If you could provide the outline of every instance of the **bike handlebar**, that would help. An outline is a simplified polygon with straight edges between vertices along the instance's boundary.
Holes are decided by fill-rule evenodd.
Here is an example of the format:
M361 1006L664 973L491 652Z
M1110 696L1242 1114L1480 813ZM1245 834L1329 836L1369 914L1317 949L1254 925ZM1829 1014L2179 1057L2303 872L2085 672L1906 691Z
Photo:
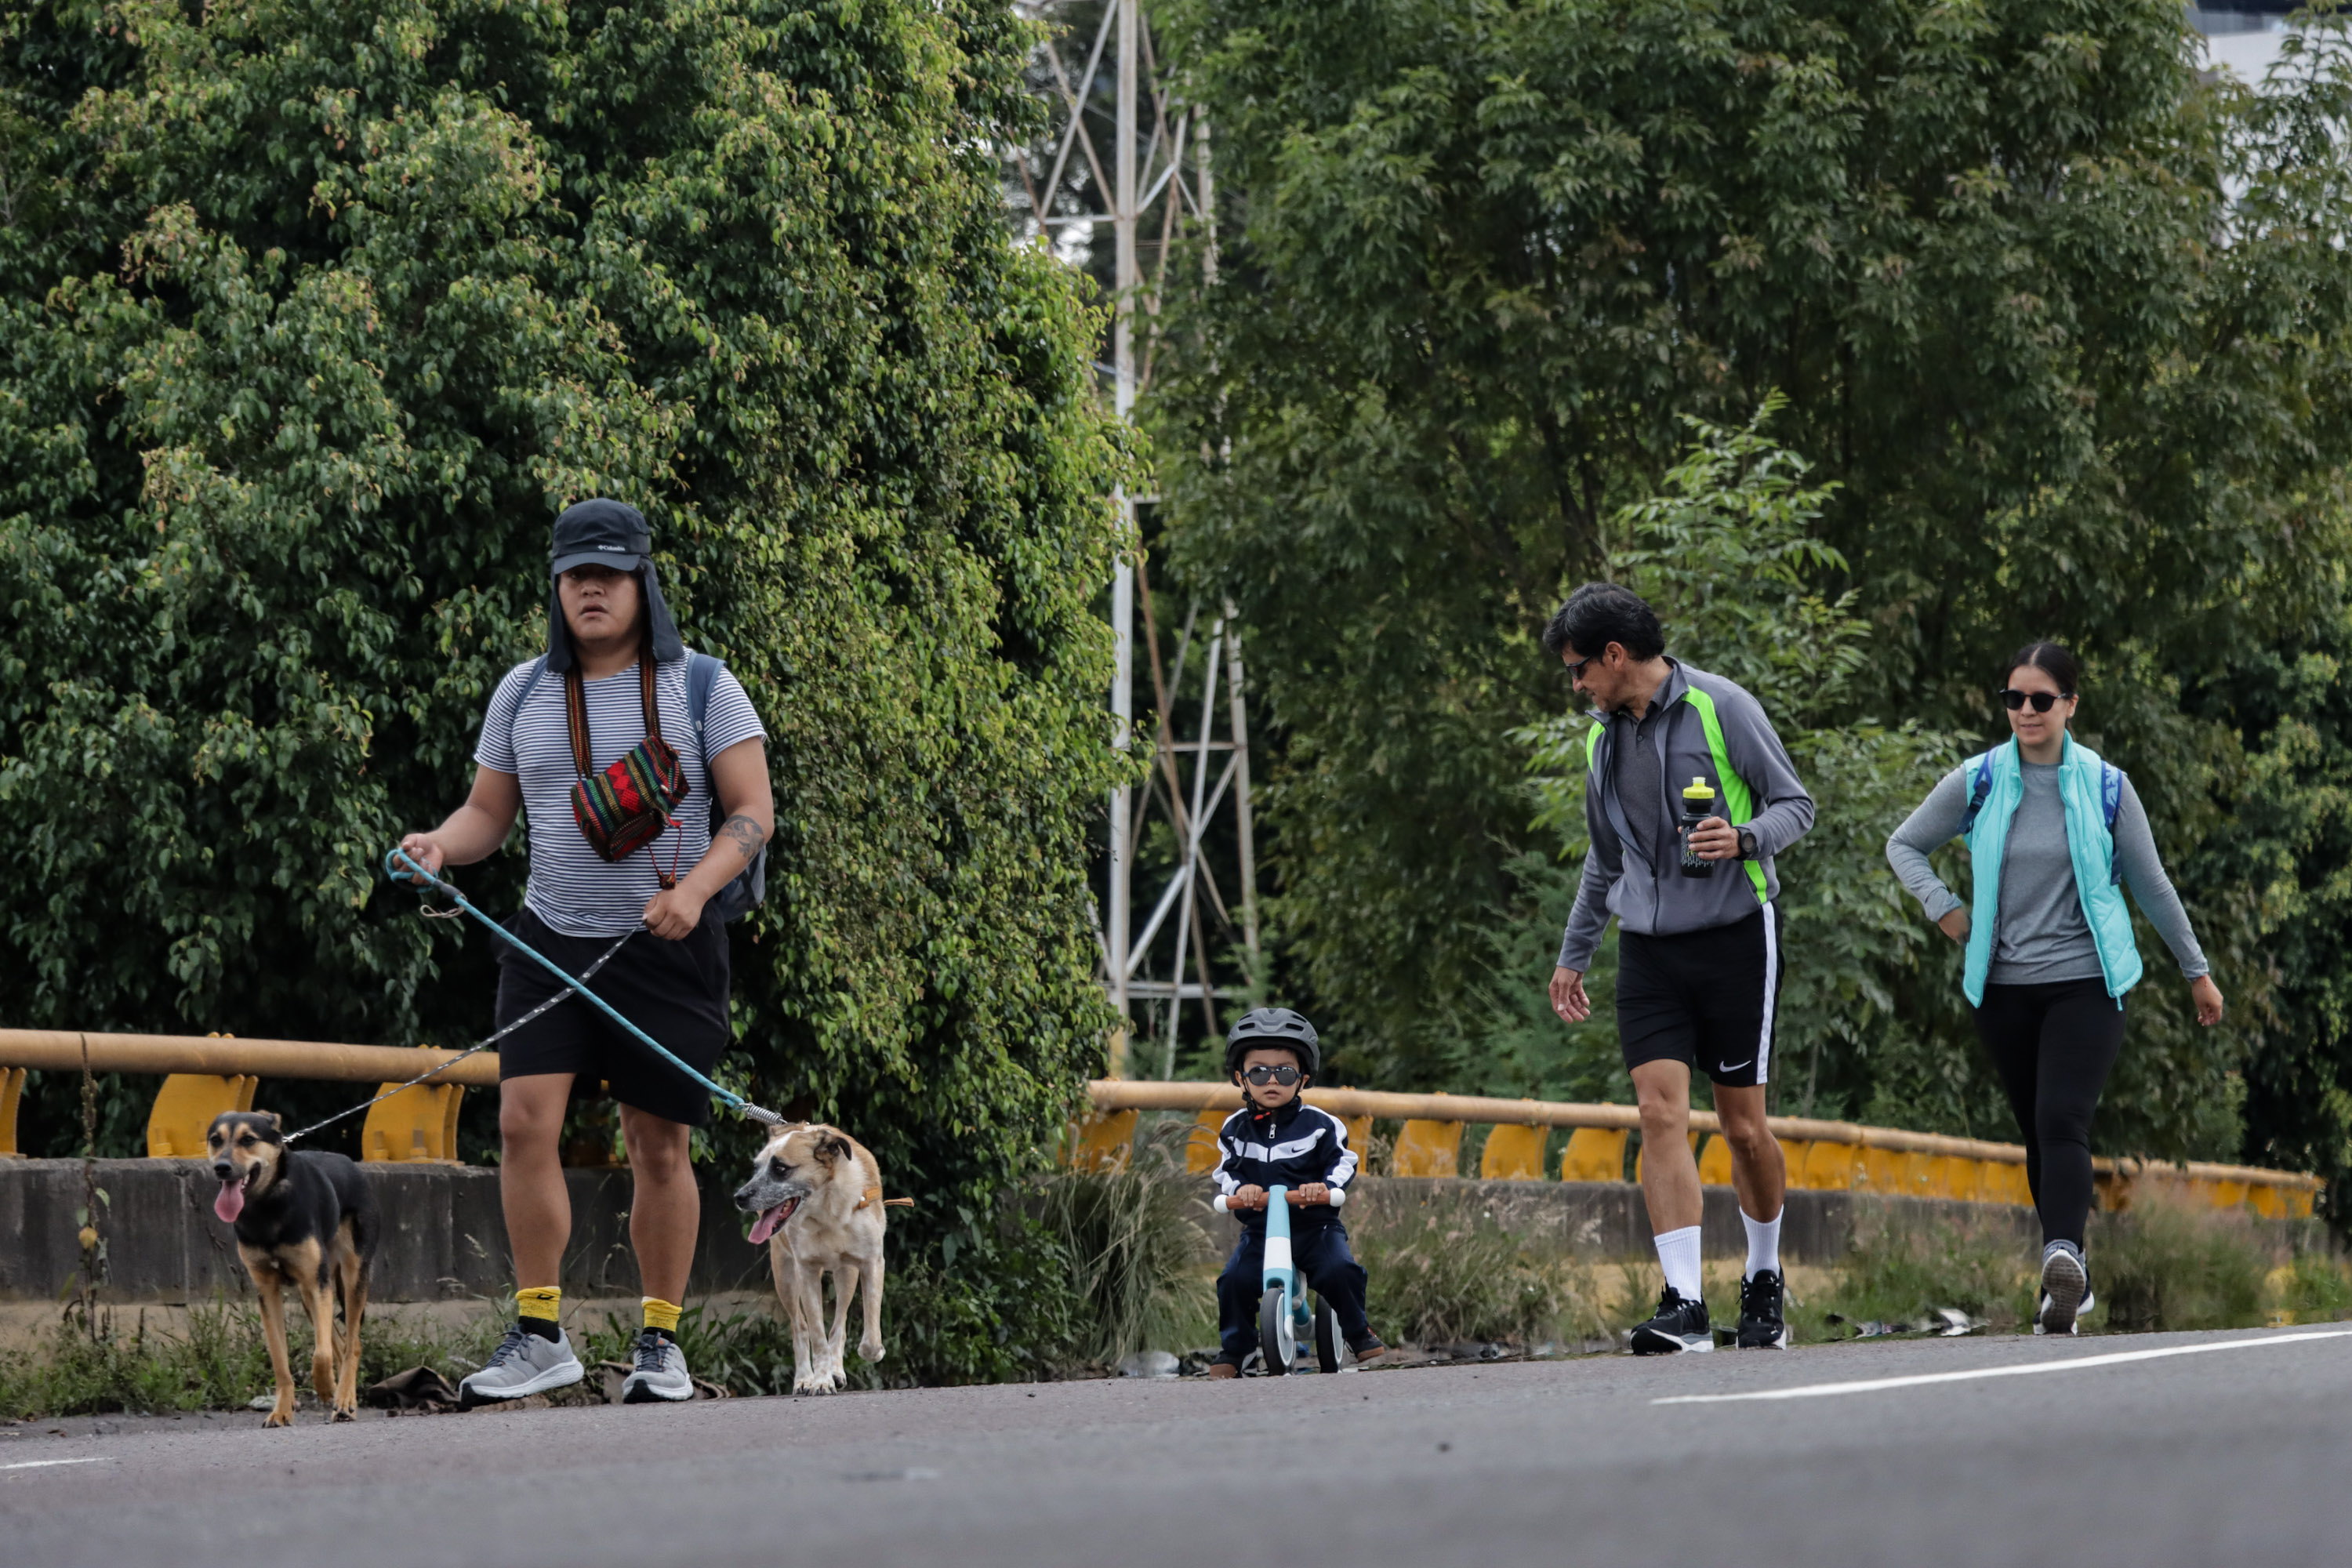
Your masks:
M1348 1194L1345 1188L1329 1188L1325 1205L1337 1209L1344 1206ZM1212 1205L1214 1212L1229 1214L1235 1212L1231 1204L1229 1194L1219 1194L1213 1199ZM1273 1187L1267 1189L1269 1203L1275 1194L1282 1194L1286 1204L1290 1201L1287 1188ZM1312 1206L1302 1203L1299 1206Z

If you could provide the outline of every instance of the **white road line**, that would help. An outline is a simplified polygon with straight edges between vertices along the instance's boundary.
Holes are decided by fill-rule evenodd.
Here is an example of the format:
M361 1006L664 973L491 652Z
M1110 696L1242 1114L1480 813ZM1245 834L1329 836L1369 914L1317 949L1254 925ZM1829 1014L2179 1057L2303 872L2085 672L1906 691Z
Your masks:
M28 1461L0 1465L0 1471L7 1471L102 1462L110 1462L110 1457L65 1458Z
M1653 1399L1653 1405L1813 1398L1976 1380L2066 1372L2193 1354L2276 1346L2321 1340L2352 1337L2352 1330L2332 1330L2095 1355L2026 1364L2016 1364L1945 1373L1814 1384L1746 1393L1678 1395Z

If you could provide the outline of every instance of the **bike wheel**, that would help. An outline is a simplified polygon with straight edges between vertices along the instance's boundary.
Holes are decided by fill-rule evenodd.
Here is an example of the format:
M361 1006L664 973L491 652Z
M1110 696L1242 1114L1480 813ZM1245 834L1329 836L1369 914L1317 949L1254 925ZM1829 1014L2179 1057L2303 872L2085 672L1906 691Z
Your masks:
M1313 1334L1315 1351L1318 1370L1325 1373L1336 1373L1341 1369L1341 1363L1335 1313L1329 1303L1318 1295L1315 1299Z
M1297 1361L1297 1345L1286 1290L1278 1285L1267 1288L1262 1299L1260 1316L1260 1345L1267 1375L1285 1375L1291 1371Z

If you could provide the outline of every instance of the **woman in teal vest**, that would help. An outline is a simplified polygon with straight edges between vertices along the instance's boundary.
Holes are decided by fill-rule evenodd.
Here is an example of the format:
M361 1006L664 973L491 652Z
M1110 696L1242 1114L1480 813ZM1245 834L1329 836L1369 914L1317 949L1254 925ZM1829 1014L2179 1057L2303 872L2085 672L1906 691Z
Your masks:
M2094 1189L2089 1132L2100 1093L2124 1038L2124 996L2143 973L2122 890L2126 885L2179 963L2201 1024L2218 1024L2224 1005L2177 894L2162 868L2144 811L2126 776L2070 737L2080 677L2075 658L2056 643L2034 642L2013 658L2000 694L2014 738L1949 773L1887 843L1889 862L1937 925L1966 947L1964 990L1984 1044L2001 1079L2026 1144L2028 1178L2045 1235L2035 1332L2071 1333L2094 1303L2083 1248ZM1970 901L1955 895L1930 868L1928 852L1957 837L1967 839L1974 885Z

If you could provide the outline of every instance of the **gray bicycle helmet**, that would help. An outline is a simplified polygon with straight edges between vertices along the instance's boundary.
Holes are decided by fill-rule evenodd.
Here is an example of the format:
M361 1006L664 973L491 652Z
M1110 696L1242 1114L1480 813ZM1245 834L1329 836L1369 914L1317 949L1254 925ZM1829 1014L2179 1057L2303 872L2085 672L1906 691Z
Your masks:
M1244 1014L1234 1025L1229 1035L1224 1064L1229 1074L1238 1069L1244 1056L1252 1049L1276 1047L1289 1047L1298 1056L1306 1074L1311 1078L1319 1072L1319 1047L1318 1033L1313 1025L1298 1012L1284 1008L1258 1008Z

